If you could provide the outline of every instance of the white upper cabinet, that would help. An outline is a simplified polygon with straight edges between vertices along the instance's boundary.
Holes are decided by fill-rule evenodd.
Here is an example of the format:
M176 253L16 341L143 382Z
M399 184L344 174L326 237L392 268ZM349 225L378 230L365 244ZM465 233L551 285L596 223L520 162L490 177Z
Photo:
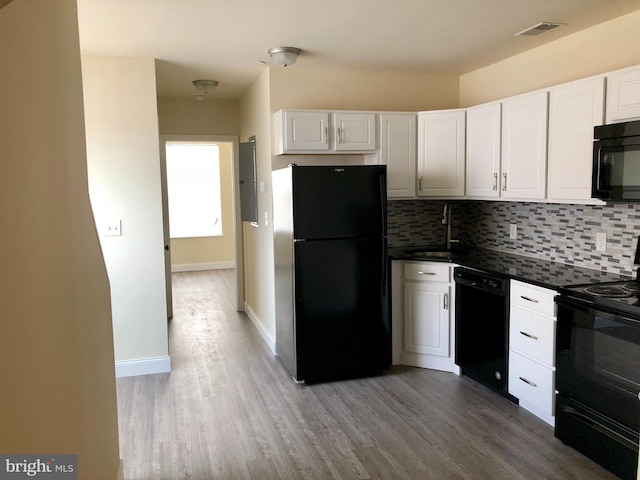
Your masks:
M501 193L502 198L521 199L544 199L546 192L547 123L548 99L548 92L544 91L520 96L504 100L502 104L502 156Z
M633 67L635 68L621 70L608 74L607 79L606 112L606 123L616 123L629 120L635 120L640 119L640 67Z
M550 90L549 113L548 185L548 200L590 200L591 194L593 138L594 126L603 124L604 118L604 102L605 82L604 77L597 77L555 87Z
M467 109L466 126L466 196L473 197L496 198L500 196L501 152L501 104L497 102Z
M380 163L387 166L387 194L389 198L410 198L415 196L416 190L415 180L416 174L416 114L391 113L387 114L382 113L379 117L380 133L379 137L380 145Z
M333 113L333 133L334 147L336 151L354 152L373 151L376 149L376 115L372 113Z
M376 114L364 112L333 112L310 110L280 110L274 114L275 154L280 154L347 153L370 153L375 151L377 147L376 124Z
M418 146L417 150L418 196L425 197L439 197L464 196L465 192L465 109L454 109L444 111L422 112L418 113Z
M329 112L317 111L301 111L295 110L285 111L281 110L276 113L274 117L274 123L276 150L276 154L300 152L328 152L330 147L329 142Z

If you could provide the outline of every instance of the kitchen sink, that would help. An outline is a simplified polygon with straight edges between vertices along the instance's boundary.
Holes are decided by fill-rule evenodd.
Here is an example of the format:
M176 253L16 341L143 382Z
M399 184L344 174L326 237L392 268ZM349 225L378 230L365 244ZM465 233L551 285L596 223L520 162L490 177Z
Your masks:
M423 259L427 260L432 259L447 259L458 258L466 253L462 250L455 250L433 249L411 249L404 252L406 256L415 259Z
M451 258L457 255L455 252L447 251L430 251L428 252L411 252L410 255L414 257L437 258Z

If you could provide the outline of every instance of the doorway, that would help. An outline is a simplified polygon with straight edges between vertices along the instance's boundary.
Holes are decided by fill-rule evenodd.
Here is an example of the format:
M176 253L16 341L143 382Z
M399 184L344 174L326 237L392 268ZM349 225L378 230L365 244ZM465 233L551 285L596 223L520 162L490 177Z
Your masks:
M163 216L165 245L165 268L167 283L167 305L170 319L173 311L172 300L171 273L177 271L189 271L228 268L235 268L236 311L244 311L244 271L239 192L238 184L239 172L239 145L238 138L234 136L200 135L160 135ZM171 238L169 226L169 209L167 179L167 146L212 145L218 146L220 165L221 235L186 238Z

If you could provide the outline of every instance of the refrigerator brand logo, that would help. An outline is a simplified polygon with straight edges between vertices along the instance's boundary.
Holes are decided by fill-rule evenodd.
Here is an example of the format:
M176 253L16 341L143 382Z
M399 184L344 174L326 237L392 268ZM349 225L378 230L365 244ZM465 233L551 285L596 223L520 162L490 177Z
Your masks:
M340 172L344 172L346 170L343 168L335 168L334 171L340 173Z
M56 456L26 455L0 455L0 480L8 480L40 478L45 478L49 480L78 480L77 468L78 462L77 455L60 455Z

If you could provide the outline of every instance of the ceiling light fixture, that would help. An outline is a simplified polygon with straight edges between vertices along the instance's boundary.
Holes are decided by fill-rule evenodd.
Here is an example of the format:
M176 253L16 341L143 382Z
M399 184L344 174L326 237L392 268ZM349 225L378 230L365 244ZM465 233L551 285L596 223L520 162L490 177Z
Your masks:
M566 25L566 23L546 22L541 22L517 33L513 36L535 36L540 35L561 26Z
M272 59L275 64L280 65L284 67L291 65L295 63L299 54L301 53L301 49L294 47L276 47L268 49L268 53Z
M194 99L200 101L205 99L206 95L214 90L218 86L219 82L214 80L206 80L200 79L192 81L192 82L196 89L197 93L193 95Z

